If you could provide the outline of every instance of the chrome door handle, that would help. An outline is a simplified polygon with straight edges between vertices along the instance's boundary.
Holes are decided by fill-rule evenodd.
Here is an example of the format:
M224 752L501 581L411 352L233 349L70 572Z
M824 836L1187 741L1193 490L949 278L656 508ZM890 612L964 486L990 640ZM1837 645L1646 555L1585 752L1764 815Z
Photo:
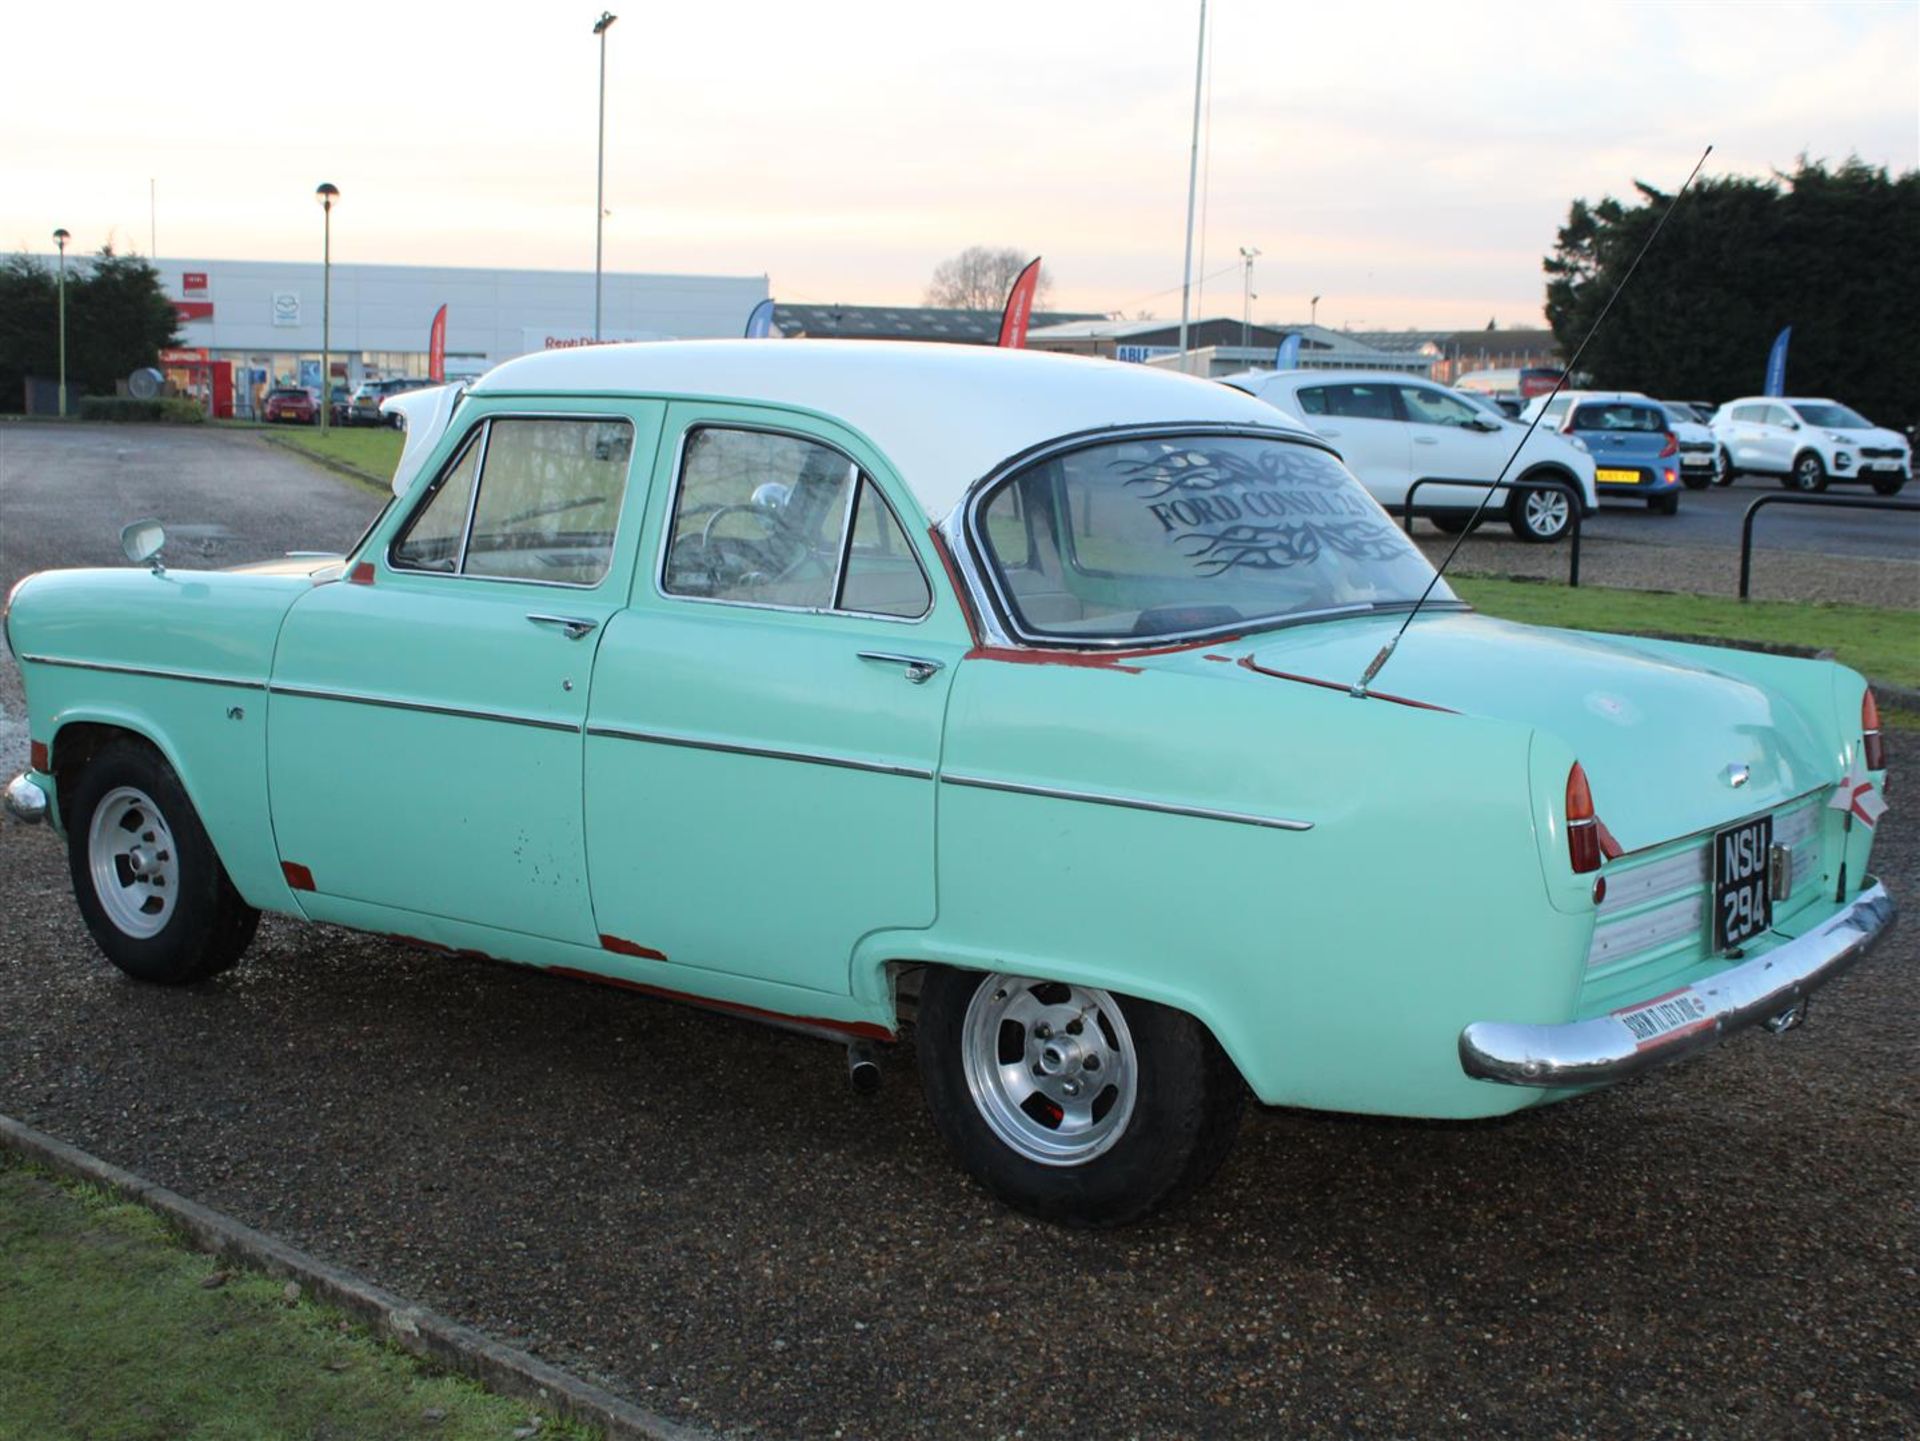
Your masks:
M569 639L576 640L583 638L597 628L599 623L596 619L536 613L529 613L525 619L537 625L549 625L561 628Z
M914 684L922 684L943 669L943 662L927 658L884 652L860 651L857 656L864 661L903 666L905 679Z

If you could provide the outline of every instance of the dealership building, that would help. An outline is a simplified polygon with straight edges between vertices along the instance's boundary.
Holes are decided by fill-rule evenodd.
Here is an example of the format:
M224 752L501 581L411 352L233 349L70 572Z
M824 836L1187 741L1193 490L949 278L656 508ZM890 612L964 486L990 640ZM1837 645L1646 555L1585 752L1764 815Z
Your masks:
M446 378L474 377L502 361L527 353L591 343L594 337L595 285L593 273L338 263L331 266L330 301L323 294L323 267L317 263L164 258L155 262L164 289L180 314L180 345L162 354L162 367L178 389L205 396L211 389L216 407L242 415L257 413L263 390L276 383L319 387L325 320L333 384L350 389L369 377L427 376L431 325L441 305L447 306L444 349ZM607 341L740 336L755 306L768 296L768 277L607 272L602 275L600 338Z

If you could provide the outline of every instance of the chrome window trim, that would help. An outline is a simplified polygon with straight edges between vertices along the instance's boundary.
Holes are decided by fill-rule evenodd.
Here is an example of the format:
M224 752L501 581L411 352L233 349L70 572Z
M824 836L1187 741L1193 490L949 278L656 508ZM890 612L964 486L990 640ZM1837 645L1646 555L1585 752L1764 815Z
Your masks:
M579 723L559 721L504 712L453 706L316 687L280 685L276 683L266 688L274 695L321 700L499 723L572 734L580 734L583 727Z
M1159 802L1141 798L1034 785L985 777L942 773L939 778L943 783L962 787L1138 810L1150 813L1226 822L1292 832L1305 832L1314 828L1315 822Z
M205 672L198 672L97 661L90 661L36 654L25 654L18 657L20 662L138 676L259 690L267 689L267 682L259 679L246 679Z
M1097 651L1154 649L1219 639L1274 628L1292 618L1277 616L1212 627L1137 637L1064 637L1023 631L995 570L981 525L980 508L1001 484L1029 467L1062 454L1114 442L1188 436L1237 436L1299 444L1325 452L1344 467L1338 452L1320 437L1275 427L1226 422L1171 422L1094 429L1056 438L1007 459L968 489L943 530L948 534L957 564L963 551L969 559L962 569L984 629L991 614L996 632L1020 647L1037 650ZM1428 603L1462 606L1458 601Z
M801 430L754 422L721 422L698 420L683 429L675 442L671 486L666 505L651 582L655 597L664 601L783 613L851 617L901 625L919 625L935 612L938 598L928 571L883 486L841 447L819 436ZM928 607L917 617L903 617L874 612L802 606L691 595L668 590L665 585L665 570L673 536L673 523L683 485L685 453L690 436L705 428L781 436L815 445L844 457L857 475L871 481L908 544L908 553L921 573L929 598ZM839 594L840 574L836 570L834 596Z
M594 724L587 727L587 736L809 764L930 781L935 777L930 769L868 761L839 754L800 751L719 741L679 734L641 730L619 726Z
M631 509L633 470L638 444L631 446L618 521L609 545L607 569L591 584L517 577L470 575L465 568L475 512L482 485L492 425L497 420L559 420L612 422L626 425L637 442L638 428L631 414L590 412L505 411L478 416L462 444L424 490L420 499L388 543L384 555L390 572L445 580L514 585L528 585L582 592L596 591L605 586L614 573L614 566ZM450 574L396 563L392 552L413 520L429 503L447 474L460 462L477 429L480 433L480 452L461 541L459 568Z

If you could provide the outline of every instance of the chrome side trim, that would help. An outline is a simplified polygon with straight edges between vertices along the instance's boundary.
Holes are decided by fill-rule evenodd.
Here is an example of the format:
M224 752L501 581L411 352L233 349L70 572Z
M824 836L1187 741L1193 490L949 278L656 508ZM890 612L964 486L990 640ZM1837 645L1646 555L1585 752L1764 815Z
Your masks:
M1628 1005L1607 1015L1553 1025L1477 1021L1464 1028L1458 1041L1461 1068L1470 1077L1514 1085L1551 1088L1610 1084L1709 1047L1735 1031L1780 1015L1852 965L1894 926L1897 910L1884 885L1876 880L1847 905L1812 930L1739 965L1663 996ZM1699 1018L1683 1028L1650 1038L1638 1037L1621 1016L1646 1008L1653 1000L1672 1002Z
M905 679L914 684L922 684L944 668L944 662L934 659L888 652L862 651L856 653L859 659L869 662L900 665L904 668Z
M5 789L4 802L6 810L20 821L31 824L45 821L49 808L49 799L45 790L24 771L12 780Z
M1314 822L1178 805L1137 798L1046 787L986 778L945 773L940 778L943 783L964 787L1138 810L1154 813L1233 823L1294 832L1311 831Z
M630 741L809 764L930 781L934 773L929 769L868 761L843 755L795 751L612 726L591 725L586 728L588 736Z
M353 704L486 721L579 735L582 729L579 724L493 711L449 706L312 687L300 687L275 684L269 688L272 694Z
M41 655L20 655L20 662L104 672L259 690L266 689L266 681L207 673L183 671L165 668L135 666L106 662L86 661Z

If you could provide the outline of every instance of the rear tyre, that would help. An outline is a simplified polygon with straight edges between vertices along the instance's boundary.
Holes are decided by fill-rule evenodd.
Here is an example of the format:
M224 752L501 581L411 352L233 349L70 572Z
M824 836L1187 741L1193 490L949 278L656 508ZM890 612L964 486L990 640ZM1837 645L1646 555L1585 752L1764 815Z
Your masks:
M1738 478L1739 472L1735 470L1729 453L1723 445L1718 452L1718 465L1714 483L1718 486L1729 486Z
M154 749L128 738L107 744L87 764L62 802L67 821L69 869L81 915L100 950L118 968L137 979L165 984L187 984L220 973L238 961L254 934L260 916L235 891L173 769Z
M1553 543L1563 538L1573 525L1573 500L1570 492L1557 486L1532 486L1517 490L1508 510L1509 526L1515 536L1528 543Z
M1809 451L1796 457L1789 479L1790 488L1807 493L1823 492L1828 488L1829 478L1823 463L1817 454Z
M1677 492L1648 497L1648 508L1655 514L1670 516L1677 514L1679 509L1680 496Z
M1246 1092L1240 1076L1203 1024L1185 1013L1091 987L942 968L929 973L921 991L915 1044L923 1087L933 1125L975 1179L1008 1205L1042 1219L1077 1227L1111 1227L1139 1220L1199 1186L1220 1167L1236 1134Z
M1906 475L1892 475L1894 476L1876 477L1872 482L1872 487L1876 494L1883 496L1893 496L1899 493L1907 481Z
M1713 483L1713 476L1708 472L1703 472L1697 468L1691 469L1683 467L1681 474L1682 482L1687 489L1696 491L1705 490Z

